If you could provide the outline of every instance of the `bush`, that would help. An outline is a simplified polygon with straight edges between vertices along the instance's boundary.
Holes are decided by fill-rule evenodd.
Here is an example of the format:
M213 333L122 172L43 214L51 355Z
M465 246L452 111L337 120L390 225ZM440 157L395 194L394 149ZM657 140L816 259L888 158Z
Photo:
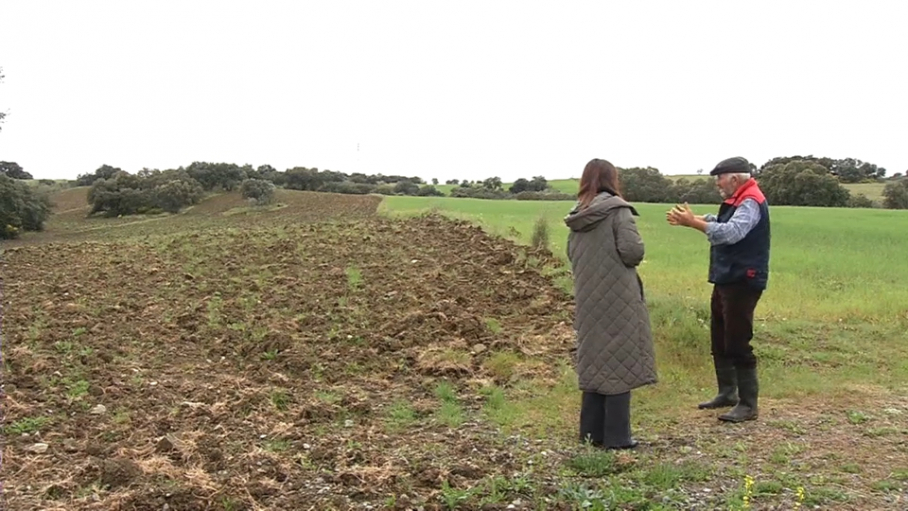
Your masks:
M348 194L363 195L371 193L374 189L373 185L362 183L355 183L348 181L334 181L326 183L320 187L319 191L331 193Z
M383 184L375 187L373 193L390 196L396 195L394 188L394 185L387 184Z
M204 191L201 185L196 181L192 179L186 179L184 180L173 180L157 186L154 190L154 200L151 205L151 209L159 209L171 213L177 213L184 207L198 203L204 195ZM153 212L149 210L144 212L149 214Z
M430 196L444 196L444 193L435 188L435 186L431 185L427 185L419 188L416 194L417 196L421 196L425 197Z
M410 181L399 181L394 187L395 192L396 194L413 196L417 195L420 189L419 185L414 183Z
M203 197L204 191L201 185L182 171L147 171L135 176L122 171L109 179L100 179L95 181L88 193L88 201L92 206L89 216L103 212L108 218L122 215L145 214L158 210L175 213L184 207L197 203Z
M23 168L15 162L10 162L0 161L0 173L14 179L23 180L32 180L33 176L29 173L23 170Z
M891 209L908 209L908 179L902 179L902 180L894 183L890 183L886 185L883 192L884 200L884 207Z
M863 194L857 194L849 198L847 202L847 207L854 208L872 208L877 207L877 204L872 200L868 198Z
M679 203L700 204L718 204L723 201L713 179L702 179L688 180L683 178L678 180L674 183L670 202Z
M762 170L760 177L761 188L765 194L770 204L779 205L833 207L843 207L847 205L850 197L849 191L840 185L838 179L829 173L827 168L815 162L804 160L796 160L787 163L771 165Z
M230 192L236 189L247 177L249 173L256 172L248 165L241 167L235 164L224 163L194 162L185 168L189 176L199 182L205 190L209 191L219 189Z
M42 231L45 223L51 212L51 203L46 195L38 193L25 183L0 174L0 238L5 239L16 238L24 231Z
M78 176L75 182L76 186L92 186L97 181L101 179L111 179L119 173L123 172L121 169L104 164L100 167L92 174L82 174Z
M260 205L268 204L273 201L275 193L275 185L270 181L262 179L248 179L243 181L240 188L240 192L244 198L253 200Z
M540 200L563 201L577 200L575 195L554 191L546 192L524 191L515 195L514 198L518 200Z
M631 202L648 202L665 203L676 202L674 183L668 178L664 176L656 169L651 167L639 168L619 169L619 177L624 197Z
M453 189L450 194L454 197L488 199L506 199L512 196L512 195L505 191L500 189L493 189L482 187L474 187L470 186L466 187L461 186Z

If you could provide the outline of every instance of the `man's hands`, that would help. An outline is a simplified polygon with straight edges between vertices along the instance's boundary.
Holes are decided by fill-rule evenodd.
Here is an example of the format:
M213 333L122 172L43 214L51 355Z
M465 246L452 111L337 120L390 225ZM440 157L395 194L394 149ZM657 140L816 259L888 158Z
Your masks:
M702 232L706 232L707 223L702 216L694 215L687 203L683 205L676 205L666 214L666 218L670 225L677 226L684 226L694 228Z
M689 207L687 203L683 205L677 205L667 212L666 218L671 225L676 225L689 226L694 221L696 217Z

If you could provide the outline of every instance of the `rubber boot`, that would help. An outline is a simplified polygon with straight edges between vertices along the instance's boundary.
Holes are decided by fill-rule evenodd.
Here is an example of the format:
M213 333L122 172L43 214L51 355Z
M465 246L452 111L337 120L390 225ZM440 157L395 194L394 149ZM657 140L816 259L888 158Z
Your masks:
M580 413L580 439L581 443L588 443L600 448L603 444L604 427L606 410L605 405L606 396L597 393L589 392L583 392Z
M630 419L630 401L631 395L629 391L621 394L606 396L605 409L604 447L607 449L631 449L637 446L638 442L632 438L631 434Z
M698 404L698 409L711 409L734 406L738 403L736 369L730 360L724 357L714 356L714 365L718 388L718 394L712 400Z
M756 367L751 368L737 368L737 374L739 397L739 401L737 405L727 413L719 416L719 420L730 422L742 422L756 419L758 415L758 392L759 388Z

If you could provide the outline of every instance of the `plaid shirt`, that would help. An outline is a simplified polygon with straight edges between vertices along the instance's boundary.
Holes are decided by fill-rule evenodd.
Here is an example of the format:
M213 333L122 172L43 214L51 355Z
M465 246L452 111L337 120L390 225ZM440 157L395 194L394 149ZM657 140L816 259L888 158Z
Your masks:
M721 245L725 244L730 245L741 241L757 224L761 217L759 204L755 200L747 198L736 209L728 222L718 223L716 215L708 214L703 217L708 223L706 231L707 238L712 245Z

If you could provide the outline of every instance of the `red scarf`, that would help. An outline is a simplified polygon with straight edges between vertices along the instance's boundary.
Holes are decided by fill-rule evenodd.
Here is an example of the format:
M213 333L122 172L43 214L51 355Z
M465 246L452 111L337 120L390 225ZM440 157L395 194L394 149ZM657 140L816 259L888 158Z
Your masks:
M751 178L735 191L735 193L723 202L738 207L745 200L749 198L754 200L759 204L765 203L765 197L754 178Z

